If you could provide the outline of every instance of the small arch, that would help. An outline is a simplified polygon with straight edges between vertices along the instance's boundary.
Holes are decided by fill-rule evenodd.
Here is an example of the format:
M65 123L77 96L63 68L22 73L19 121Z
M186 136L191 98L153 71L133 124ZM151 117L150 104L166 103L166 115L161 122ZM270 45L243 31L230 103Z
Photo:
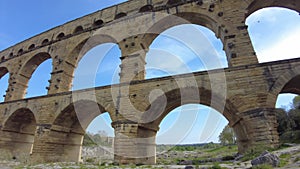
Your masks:
M123 17L126 17L128 15L126 13L122 12L120 13L118 13L115 17L114 19L119 19Z
M44 39L42 42L42 45L46 45L50 42L49 41L48 39Z
M93 24L93 27L99 27L103 25L104 23L104 21L100 19L101 20L95 20Z
M12 51L9 55L10 58L14 56L13 52Z
M28 50L33 50L35 48L35 44L31 44L28 48Z
M60 40L65 37L65 35L62 31L56 38L58 40Z
M170 0L167 2L168 3L166 4L171 6L180 4L184 2L184 0Z
M147 12L152 12L154 8L152 5L146 5L142 7L141 7L139 11L140 13Z
M21 49L18 51L18 55L24 54L22 53L24 52L23 49Z
M1 59L1 63L2 62L6 60L4 55L3 57L2 55Z
M78 33L83 32L83 30L84 30L82 26L77 26L74 31L73 33L75 34Z

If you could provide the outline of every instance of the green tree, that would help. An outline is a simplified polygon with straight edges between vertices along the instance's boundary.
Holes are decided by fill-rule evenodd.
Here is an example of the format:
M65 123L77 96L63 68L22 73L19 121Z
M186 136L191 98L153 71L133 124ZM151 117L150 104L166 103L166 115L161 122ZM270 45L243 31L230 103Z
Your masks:
M292 130L293 126L294 126L294 122L293 121L289 116L287 112L283 109L277 109L276 111L276 115L278 126L277 130L279 134L280 135L281 135L286 132Z
M300 96L295 96L293 100L293 109L300 109Z
M228 125L226 126L225 127L219 136L219 140L223 145L234 144L236 143L236 137L232 128Z
M278 125L278 132L280 137L280 141L284 143L284 142L293 143L291 142L298 143L300 142L300 96L296 96L291 104L291 109L287 111L286 111L282 109L277 109L276 114Z

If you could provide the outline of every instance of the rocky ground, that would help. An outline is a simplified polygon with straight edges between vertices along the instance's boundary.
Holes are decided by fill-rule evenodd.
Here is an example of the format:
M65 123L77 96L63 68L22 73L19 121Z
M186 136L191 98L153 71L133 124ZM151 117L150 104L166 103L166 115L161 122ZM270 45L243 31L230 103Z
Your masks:
M125 168L151 168L174 169L190 169L194 168L205 169L220 167L224 168L235 169L243 169L252 167L251 160L233 160L228 158L227 161L222 160L222 156L227 156L226 152L224 152L225 149L221 147L221 148L210 149L201 153L197 150L193 151L174 151L176 150L163 151L158 154L158 165L134 166L136 165L120 166L112 166L111 155L106 153L106 159L102 157L101 160L94 158L92 154L103 153L103 149L99 148L95 149L96 150L90 148L85 150L85 155L88 157L85 157L86 162L78 164L76 163L55 163L47 164L31 165L31 166L22 164L22 163L14 161L0 161L0 169L9 169L13 168L22 169L86 169L93 168L97 169L106 168L114 169ZM293 145L289 147L274 151L271 153L278 156L280 160L280 167L276 168L286 169L288 168L293 169L300 168L300 145ZM206 158L210 160L202 160L209 156L208 151L213 158ZM194 164L196 158L199 164ZM235 151L235 148L229 148L233 151ZM222 150L225 154L220 153ZM230 151L226 150L227 152L231 153ZM215 154L222 154L219 156Z

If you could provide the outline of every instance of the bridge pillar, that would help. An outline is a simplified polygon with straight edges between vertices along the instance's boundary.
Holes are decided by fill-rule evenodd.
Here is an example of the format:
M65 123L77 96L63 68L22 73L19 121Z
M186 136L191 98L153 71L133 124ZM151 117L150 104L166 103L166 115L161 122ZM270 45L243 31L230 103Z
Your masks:
M238 141L239 153L243 153L247 151L252 151L263 150L269 148L275 148L279 146L279 138L277 130L277 126L278 126L276 117L275 115L276 109L266 108L259 108L242 113L241 117L243 117L241 121L238 123L241 123L244 128L245 129L239 128L235 129L235 131L239 132L243 132L240 130L246 130L247 138L242 138Z
M9 80L9 85L8 89L6 93L5 101L9 101L23 99L25 96L28 82L30 77L27 77L23 75L19 75L15 74L17 75L12 75Z
M241 4L237 1L232 3L228 3L224 8L227 12L225 13L224 11L224 14L223 19L227 21L228 24L225 29L221 36L220 36L223 42L227 57L228 61L228 66L232 67L237 66L256 64L258 63L258 60L251 41L248 30L248 26L245 23L245 14L243 10L237 11L233 9L237 9L241 8ZM235 17L232 17L233 13Z
M120 75L120 81L121 83L126 82L128 82L136 80L143 80L145 77L145 64L146 64L145 60L146 54L148 50L142 45L141 41L141 37L137 35L137 36L130 37L123 40L123 41L119 42L119 46L122 52L122 57L120 58L122 62L120 66L121 70Z
M58 58L55 58L54 70L52 71L51 75L51 79L49 82L50 84L48 90L48 94L54 94L62 92L66 92L70 90L71 88L73 78L73 74L75 69L75 66L72 64L66 61L64 62Z
M150 129L142 127L138 124L133 122L124 122L118 121L120 122L113 122L113 126L115 130L114 153L114 159L115 163L122 164L148 164L148 165L156 163L156 145L155 141L156 135L157 130Z

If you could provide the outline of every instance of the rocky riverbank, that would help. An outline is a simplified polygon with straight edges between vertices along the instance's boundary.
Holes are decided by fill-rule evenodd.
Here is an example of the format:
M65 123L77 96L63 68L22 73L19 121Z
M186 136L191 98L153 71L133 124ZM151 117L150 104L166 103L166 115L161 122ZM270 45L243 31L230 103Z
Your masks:
M158 155L158 160L160 160L159 158L169 158L170 161L174 161L174 164L159 164L161 161L156 165L149 165L137 166L133 165L121 166L114 166L112 163L112 158L111 149L105 149L97 147L92 148L85 148L83 151L83 159L86 161L82 163L53 163L47 164L29 165L25 165L19 162L15 161L0 161L0 169L11 169L15 168L20 169L80 169L102 169L100 168L106 169L133 168L140 168L138 169L147 168L175 169L206 169L220 167L218 168L239 169L252 168L251 160L244 161L239 159L240 160L233 160L214 162L209 162L206 164L193 164L193 163L178 165L178 157L187 158L198 155L193 151L186 152L184 151L177 152L173 151L168 151L162 152ZM279 157L280 163L278 169L291 169L300 168L300 145L291 145L293 146L270 152ZM99 158L100 154L104 155Z

